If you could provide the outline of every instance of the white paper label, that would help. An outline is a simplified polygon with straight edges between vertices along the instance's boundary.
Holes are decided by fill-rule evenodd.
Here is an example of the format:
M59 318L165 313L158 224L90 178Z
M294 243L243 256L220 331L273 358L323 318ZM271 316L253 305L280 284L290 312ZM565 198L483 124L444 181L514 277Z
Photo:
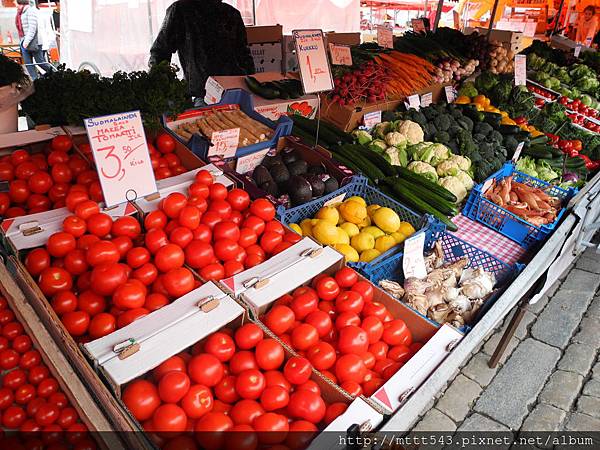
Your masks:
M423 252L425 239L425 233L421 232L403 241L404 242L403 270L405 278L414 277L421 279L425 278L427 274Z
M518 86L522 85L526 85L526 55L517 54L519 55L515 55L515 62L514 66L515 76L515 85Z
M483 193L487 192L487 191L491 186L493 184L494 180L495 179L491 178L487 180L486 180L483 185L481 191Z
M236 164L236 172L243 174L253 171L263 160L264 158L271 149L265 149L249 155L238 158Z
M420 108L420 98L418 94L415 94L408 97L407 98L408 102L405 102L407 109L412 108L419 110Z
M328 91L332 90L334 86L328 59L324 42L322 30L294 30L292 33L295 40L296 51L303 87L306 94Z
M447 101L447 103L453 103L456 98L456 89L452 86L445 86L445 93Z
M212 104L217 103L221 100L224 89L214 78L210 77L207 80L205 88L206 90L205 100L207 104Z
M336 205L342 203L346 195L346 193L343 193L329 200L324 203L324 206L331 206Z
M224 159L234 157L239 144L240 128L230 129L221 131L213 132L211 136L211 145L208 151L208 156L218 156Z
M337 65L341 65L352 66L352 58L351 51L349 46L339 45L331 43L330 42L329 47L332 64Z
M158 191L140 113L139 111L134 111L86 119L85 125L93 154L106 205L110 207L129 201L144 197Z
M515 150L512 160L512 161L517 162L519 158L524 146L524 142L520 142Z
M574 50L574 56L578 58L581 52L582 46L581 44L577 44Z
M422 95L421 94L420 105L421 107L425 107L429 106L432 102L432 92L429 92Z
M365 114L363 118L364 125L369 129L373 128L377 124L381 123L382 119L382 111L378 110L380 111L375 111L368 113Z
M425 26L424 21L423 19L411 19L411 25L413 29L413 31L418 33L425 32L426 30Z
M393 30L389 26L383 25L378 25L377 28L377 42L381 47L386 48L394 48L393 41Z

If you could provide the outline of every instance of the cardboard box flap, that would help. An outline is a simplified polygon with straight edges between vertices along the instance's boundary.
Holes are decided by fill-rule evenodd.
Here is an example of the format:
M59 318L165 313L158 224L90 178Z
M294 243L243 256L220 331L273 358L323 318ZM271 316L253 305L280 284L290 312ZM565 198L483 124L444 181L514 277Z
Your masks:
M463 337L464 335L448 324L444 324L426 344L410 359L378 390L369 398L374 402L391 413L397 410L408 398L429 376L435 369L450 353Z
M278 25L258 26L252 26L246 27L246 31L248 44L280 42L283 37L283 29L282 25Z
M97 365L101 366L112 382L119 386L124 384L152 369L168 358L182 351L243 314L244 310L237 302L223 292L213 283L209 282L187 294L170 304L104 337L83 345L84 349Z
M60 127L53 127L45 130L29 130L4 134L0 134L0 149L14 147L25 146L42 142L48 141L59 135L66 135L65 131ZM70 129L71 134L84 134L86 130L79 127Z
M330 247L322 247L310 238L306 238L264 263L241 274L234 278L236 293L243 293L243 299L253 307L259 310L272 302L282 295L292 290L321 273L326 269L342 259L342 255ZM254 278L261 280L268 278L269 282L263 285L258 284L252 287L244 288L243 283ZM314 256L300 256L312 250L319 250ZM287 263L288 267L283 270L280 269ZM293 264L288 264L293 260Z

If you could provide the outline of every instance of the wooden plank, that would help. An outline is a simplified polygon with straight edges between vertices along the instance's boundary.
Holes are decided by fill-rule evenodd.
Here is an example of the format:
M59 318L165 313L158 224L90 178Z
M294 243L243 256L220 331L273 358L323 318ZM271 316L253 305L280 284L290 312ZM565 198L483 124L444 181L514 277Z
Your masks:
M105 428L97 431L118 431L128 448L146 448L148 444L146 437L139 429L133 419L101 380L90 364L86 359L73 339L67 331L37 285L23 266L15 256L10 256L8 262L10 270L14 273L16 282L25 296L20 303L26 303L26 298L41 321L41 326L47 334L49 340L51 336L79 376L85 383L96 404L100 406L105 413L110 423ZM10 281L15 284L9 274Z

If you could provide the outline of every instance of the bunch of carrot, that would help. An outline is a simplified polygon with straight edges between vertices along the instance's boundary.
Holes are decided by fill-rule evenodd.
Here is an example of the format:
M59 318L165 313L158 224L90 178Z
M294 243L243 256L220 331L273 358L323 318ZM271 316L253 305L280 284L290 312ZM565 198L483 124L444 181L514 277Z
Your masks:
M389 78L386 84L386 94L389 99L402 99L428 86L432 83L435 71L435 67L427 61L415 55L394 51L387 53L380 53L374 57L374 61L380 66L384 67L389 75Z

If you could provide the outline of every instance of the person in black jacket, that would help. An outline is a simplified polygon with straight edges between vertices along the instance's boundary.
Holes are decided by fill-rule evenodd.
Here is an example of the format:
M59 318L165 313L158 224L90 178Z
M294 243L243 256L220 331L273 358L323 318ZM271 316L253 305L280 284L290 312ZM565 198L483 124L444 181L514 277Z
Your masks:
M150 66L165 61L170 62L173 53L178 52L184 75L189 85L191 95L197 99L197 104L202 104L205 93L205 85L209 76L254 74L255 70L254 63L248 47L245 26L238 10L220 0L178 0L168 8L161 29L150 50Z

